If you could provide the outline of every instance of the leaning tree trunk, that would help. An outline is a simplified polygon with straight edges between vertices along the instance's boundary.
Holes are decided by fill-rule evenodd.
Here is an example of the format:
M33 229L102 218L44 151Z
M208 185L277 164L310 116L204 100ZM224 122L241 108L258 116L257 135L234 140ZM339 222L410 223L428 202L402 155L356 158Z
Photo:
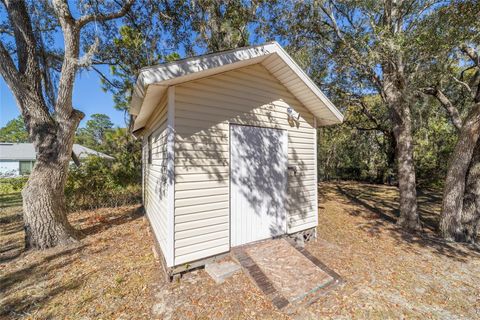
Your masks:
M468 172L463 203L463 207L460 224L461 225L464 237L462 241L471 243L475 243L478 233L478 228L480 220L480 137L477 142Z
M54 122L39 121L31 117L28 119L29 123L30 134L37 153L37 159L25 187L22 192L24 217L25 237L25 248L43 249L59 245L75 242L78 238L78 234L67 220L67 211L64 192L67 176L69 162L71 158L74 134L79 122L83 117L83 113L73 110L72 114L65 118L59 115Z
M472 160L473 153L480 135L480 103L477 103L466 119L459 134L458 140L452 155L447 173L444 191L441 216L439 228L441 234L445 239L455 241L465 241L465 232L461 221L463 213L464 196L467 177ZM472 175L475 171L475 165L472 172Z

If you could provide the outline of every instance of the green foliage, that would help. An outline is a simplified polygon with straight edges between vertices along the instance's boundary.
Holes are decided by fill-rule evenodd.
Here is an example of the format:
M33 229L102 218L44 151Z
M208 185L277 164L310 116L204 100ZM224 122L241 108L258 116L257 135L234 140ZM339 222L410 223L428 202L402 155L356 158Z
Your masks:
M137 26L122 25L119 30L119 34L114 37L110 46L106 48L104 54L110 56L112 60L110 67L110 76L103 75L102 80L102 87L104 91L109 91L113 94L114 106L117 110L128 111L131 94L140 69L146 66L154 65L163 62L173 61L179 58L177 53L163 54L157 43L160 39L159 30L152 30L147 26ZM153 31L153 34L148 33Z
M92 114L91 119L87 121L85 128L81 128L77 130L76 141L77 143L90 148L94 149L98 151L107 151L100 147L105 143L105 137L107 133L113 130L113 124L108 116L104 114Z
M14 177L10 178L0 178L0 194L2 195L19 192L22 190L28 179L28 177Z
M14 119L10 121L2 128L0 128L0 142L10 142L21 143L28 142L28 133L26 130L23 119L20 115L19 117Z
M100 207L113 207L130 204L139 203L141 198L141 188L140 184L128 183L119 179L118 170L114 170L112 163L108 160L93 156L83 160L81 167L71 167L66 185L65 192L67 200L67 205L70 210L85 209L92 209Z
M112 163L111 172L115 178L115 182L120 185L139 184L141 183L141 142L137 140L124 128L118 128L107 133L103 147L103 149L116 160Z
M71 166L65 191L68 205L71 210L93 208L104 206L115 206L125 204L136 203L140 200L141 188L141 143L130 134L126 128L114 128L108 116L101 114L94 114L83 129L79 129L76 138L77 142L112 156L115 160L108 160L97 157L91 157L81 160L81 167Z
M207 52L215 52L249 45L249 37L250 35L248 27L255 19L255 14L258 7L262 1L250 1L234 0L228 1L206 0L191 2L188 8L189 12L190 23L194 32L198 35L195 41L197 45L204 47Z
M417 176L420 184L432 186L443 186L443 182L446 175L449 158L453 151L457 138L457 134L453 126L447 120L444 114L437 112L426 116L422 120L422 124L415 132L414 137L415 141L414 152Z
M261 15L264 22L260 29L264 38L273 38L287 44L287 49L314 80L345 114L345 123L341 126L320 129L318 152L319 179L355 179L382 182L389 180L396 173L395 154L395 142L391 120L394 111L387 109L383 85L384 70L400 56L402 64L404 97L408 102L413 115L414 154L417 174L420 183L438 185L443 181L457 135L443 109L435 99L426 98L421 88L430 87L441 88L453 101L463 117L471 107L466 101L465 86L451 79L453 74L466 83L471 83L473 72L466 70L471 64L459 49L462 44L478 45L480 2L472 0L459 0L433 3L425 0L404 2L396 9L404 12L401 25L397 32L391 32L395 28L381 27L388 15L386 3L379 1L269 1L262 7ZM332 15L338 24L333 23Z

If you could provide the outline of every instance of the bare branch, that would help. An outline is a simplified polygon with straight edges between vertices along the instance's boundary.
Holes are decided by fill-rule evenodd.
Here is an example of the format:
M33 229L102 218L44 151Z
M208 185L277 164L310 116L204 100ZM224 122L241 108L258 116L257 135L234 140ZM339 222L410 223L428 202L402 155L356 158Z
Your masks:
M113 87L119 89L119 87L115 84L106 76L98 69L92 65L89 67L96 72L103 80Z
M463 52L468 55L468 56L476 66L480 68L480 56L476 51L476 50L464 44L460 48L462 51Z
M78 19L76 23L79 29L83 27L87 24L94 21L100 22L104 22L110 20L111 20L125 16L130 9L133 4L135 0L127 0L126 2L119 11L112 13L109 14L99 13L90 14L82 17Z
M472 94L472 90L469 85L465 82L460 80L454 76L451 76L454 81L465 87L467 91L471 94Z
M430 95L436 98L442 105L446 110L450 117L453 124L458 131L460 131L463 125L458 109L451 102L440 89L432 87L427 87L429 88L423 88L422 91L425 95L426 94Z
M319 5L322 11L326 14L332 24L328 24L333 30L337 36L340 40L350 52L354 58L356 62L361 68L362 72L370 76L382 97L383 97L383 87L380 78L376 75L375 71L370 68L369 66L364 64L363 62L365 59L350 43L350 42L346 40L342 32L339 27L336 19L333 13L330 8L328 8L321 3ZM368 45L364 46L370 53L370 49Z
M87 67L91 65L92 64L92 60L95 53L96 52L99 45L99 39L100 38L96 37L94 42L90 47L88 51L81 57L78 60L77 58L77 63L76 61L78 67Z

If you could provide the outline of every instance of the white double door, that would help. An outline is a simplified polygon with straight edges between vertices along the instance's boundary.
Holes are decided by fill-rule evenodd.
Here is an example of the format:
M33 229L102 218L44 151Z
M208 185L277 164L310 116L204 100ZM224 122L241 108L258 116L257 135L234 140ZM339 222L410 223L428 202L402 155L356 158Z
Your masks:
M277 236L286 233L286 200L288 151L287 146L287 131L276 129L250 126L232 125L230 127L230 175L231 243L232 247Z

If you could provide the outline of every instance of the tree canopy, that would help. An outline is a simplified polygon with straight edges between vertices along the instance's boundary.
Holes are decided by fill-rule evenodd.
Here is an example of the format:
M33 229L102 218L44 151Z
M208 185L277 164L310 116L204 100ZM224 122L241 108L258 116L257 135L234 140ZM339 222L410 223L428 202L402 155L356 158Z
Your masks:
M0 128L0 142L6 142L23 143L28 142L28 133L26 130L24 122L21 116L20 117L10 120L4 127Z

